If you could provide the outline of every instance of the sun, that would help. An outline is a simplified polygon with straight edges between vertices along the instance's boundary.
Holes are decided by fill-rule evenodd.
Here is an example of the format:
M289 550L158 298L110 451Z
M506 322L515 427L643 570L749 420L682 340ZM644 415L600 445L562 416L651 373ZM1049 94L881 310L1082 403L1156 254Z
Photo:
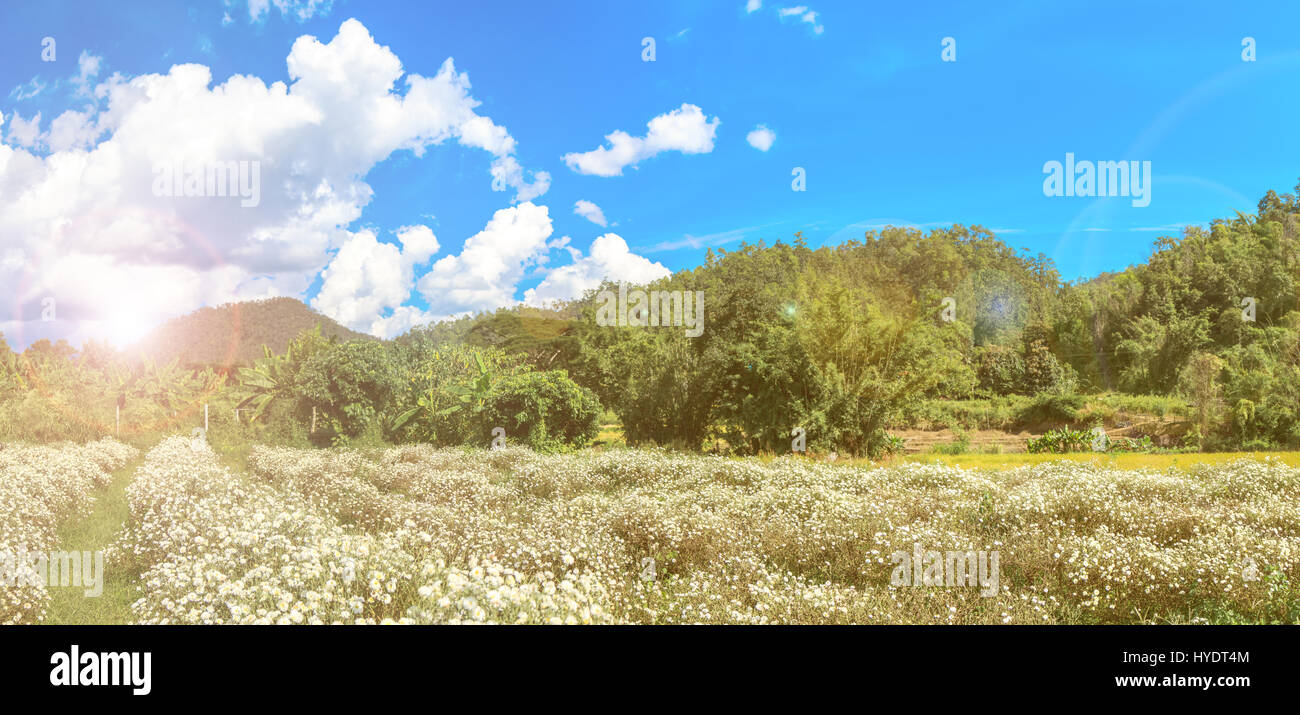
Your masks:
M124 311L115 314L105 322L105 337L118 348L123 348L133 345L146 335L151 327L142 314Z

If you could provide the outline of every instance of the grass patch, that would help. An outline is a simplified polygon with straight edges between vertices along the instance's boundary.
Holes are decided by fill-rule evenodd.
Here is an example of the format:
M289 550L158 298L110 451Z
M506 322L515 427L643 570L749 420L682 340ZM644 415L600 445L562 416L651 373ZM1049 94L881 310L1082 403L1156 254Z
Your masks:
M626 446L625 438L621 425L617 423L602 424L598 433L595 439L592 443L592 447L605 447Z
M1186 469L1199 464L1223 464L1242 459L1260 459L1271 457L1279 459L1287 465L1300 467L1300 452L1234 452L1212 453L1156 454L1128 453L1105 454L1092 452L1063 454L1040 453L939 455L933 454L910 455L899 459L910 462L932 463L936 462L965 468L986 469L1005 469L1056 461L1066 461L1098 464L1102 466L1121 469Z
M49 589L50 599L47 615L43 623L51 625L76 624L114 625L131 623L133 619L130 606L138 597L137 589L140 573L127 571L105 564L103 593L98 597L87 597L81 587L54 587ZM114 471L110 485L96 489L94 506L89 513L64 520L59 529L60 549L64 551L98 551L107 549L120 534L130 514L125 492L141 459L137 459Z

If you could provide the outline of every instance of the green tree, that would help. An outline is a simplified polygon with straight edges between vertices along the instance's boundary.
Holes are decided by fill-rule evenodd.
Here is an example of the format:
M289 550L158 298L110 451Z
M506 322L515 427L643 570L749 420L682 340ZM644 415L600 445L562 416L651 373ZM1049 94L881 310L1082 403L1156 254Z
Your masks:
M353 439L368 429L382 430L384 415L392 416L397 404L395 399L402 387L401 376L385 346L373 341L347 341L326 350L320 350L306 360L298 379L300 395L312 406L320 409L325 435Z

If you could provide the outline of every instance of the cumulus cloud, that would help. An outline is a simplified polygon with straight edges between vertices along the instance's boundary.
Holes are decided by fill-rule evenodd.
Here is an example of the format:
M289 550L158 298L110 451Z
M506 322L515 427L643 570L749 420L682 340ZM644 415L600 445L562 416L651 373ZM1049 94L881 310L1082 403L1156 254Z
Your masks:
M574 263L551 270L537 287L526 291L524 302L533 305L544 305L558 301L569 300L581 297L586 291L596 288L605 280L643 284L671 275L670 271L661 264L631 252L625 240L617 234L607 233L594 240L587 257L575 256Z
M87 148L95 142L101 132L94 120L92 112L68 110L61 114L52 122L49 130L44 137L45 143L49 150L55 153Z
M571 153L564 155L563 160L573 170L582 174L602 176L620 176L624 168L666 151L676 151L687 154L710 153L713 149L719 118L707 119L699 106L684 104L679 108L653 118L647 123L648 131L644 137L634 137L620 129L604 137L609 145L584 153Z
M770 129L765 125L760 124L755 129L748 133L746 138L748 143L753 147L764 152L768 151L771 147L775 139L775 132Z
M321 289L312 302L313 307L350 328L387 338L392 336L388 332L402 325L403 319L392 320L394 311L405 317L411 317L413 309L402 309L402 304L409 299L414 279L414 266L427 262L438 249L438 241L426 225L400 228L397 234L402 246L379 242L373 231L365 230L353 234L340 249L323 272Z
M397 236L403 247L403 256L408 258L415 264L422 264L428 261L440 248L440 244L429 227L422 225L400 227L396 232Z
M762 4L762 0L747 0L746 9L747 13L751 13L755 12L761 8Z
M541 263L549 247L547 241L553 230L548 208L527 202L515 206L498 210L483 230L466 240L459 255L441 257L418 282L418 288L428 303L430 316L445 317L500 308L514 303L515 288L529 266Z
M31 119L25 120L19 113L13 113L6 136L6 140L18 146L32 148L37 146L40 140L40 125L41 115L38 111Z
M593 223L603 227L607 226L607 221L600 207L592 202L585 200L578 200L575 204L574 213L585 218Z
M417 157L447 141L486 151L491 161L485 172L495 190L514 190L516 202L535 197L550 184L545 173L529 174L518 164L515 141L505 129L477 112L468 77L448 59L432 77L406 72L392 50L377 43L362 23L349 19L327 43L308 35L296 39L286 59L288 83L238 74L214 86L209 68L196 64L174 65L167 73L105 79L88 91L87 106L61 113L43 134L40 114L28 119L15 113L4 119L5 143L0 143L0 253L1 315L12 343L27 342L19 332L40 330L40 300L57 298L59 321L67 335L75 333L74 315L91 322L127 312L133 320L153 323L207 304L271 295L302 296L327 264L334 269L325 305L362 322L372 306L348 301L346 289L387 271L383 249L348 231L374 194L364 178L376 164L405 149ZM257 162L261 196L256 208L240 208L240 197L156 196L155 170L168 165L203 167L239 161ZM437 249L431 231L418 226L403 238L402 255L431 257ZM79 73L87 82L99 72L99 59L84 54ZM390 322L403 320L386 294L380 300Z

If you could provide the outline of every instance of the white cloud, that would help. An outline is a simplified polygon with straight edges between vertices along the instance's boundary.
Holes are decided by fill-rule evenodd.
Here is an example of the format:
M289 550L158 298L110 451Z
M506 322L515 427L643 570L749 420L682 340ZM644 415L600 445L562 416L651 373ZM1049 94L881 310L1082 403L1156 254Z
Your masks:
M818 21L818 13L810 10L807 6L799 6L787 7L778 9L778 14L782 20L789 18L797 18L799 22L810 25L812 30L816 34L822 34L825 28Z
M24 101L38 95L46 89L47 85L38 76L32 78L29 82L17 86L12 89L8 96L16 101Z
M312 301L312 306L350 328L384 337L392 337L386 332L405 321L381 317L385 312L398 311L403 318L411 316L412 310L399 310L409 298L414 279L414 266L427 262L438 249L438 243L431 230L424 225L400 228L397 235L403 246L379 242L372 231L364 230L352 235L340 249L322 275L323 282L319 293Z
M597 287L605 280L644 284L670 275L670 271L661 264L631 252L625 240L616 234L608 233L597 238L592 244L589 255L585 257L575 256L574 263L551 270L538 286L525 292L524 302L531 305L544 305L555 301L570 300L580 297L587 291Z
M392 338L407 332L414 327L434 321L434 317L427 312L412 306L398 306L389 316L376 318L371 325L370 334L383 338Z
M14 111L6 137L7 141L14 143L18 146L32 148L38 145L40 137L40 126L41 115L38 111L31 119L25 120L18 113Z
M575 204L574 213L587 219L593 223L603 227L607 226L607 221L600 207L592 202L585 200L578 200Z
M525 201L549 185L549 176L525 173L515 157L516 143L505 129L477 113L468 78L448 59L433 77L405 73L398 57L375 41L362 23L349 19L326 44L311 36L298 37L287 57L288 82L237 74L214 86L209 68L196 64L175 65L165 74L108 77L93 87L91 104L58 115L42 135L40 117L5 116L5 143L0 143L0 255L19 257L0 263L0 284L16 288L0 293L0 316L23 316L9 330L39 331L41 298L56 297L61 330L74 335L77 321L113 320L118 313L151 324L208 304L271 295L303 296L322 268L335 268L326 302L360 322L371 308L343 290L383 274L383 249L368 246L346 228L358 219L374 193L364 179L376 164L404 149L417 156L450 140L489 153L493 189L514 189L516 201ZM155 166L176 161L195 163L258 161L261 196L256 208L240 208L239 197L161 197L154 194ZM429 257L437 248L429 229L416 227L400 236L405 254ZM99 70L98 59L85 54L79 64L88 83ZM410 311L395 311L386 320L399 323ZM383 293L380 303L391 309L394 298ZM352 246L341 263L332 253ZM11 334L10 343L26 341Z
M94 78L98 76L102 62L102 57L93 55L83 49L78 60L78 75L71 80L76 89L77 94L83 96L89 96Z
M247 0L250 20L257 23L268 13L268 9L273 6L280 14L282 18L291 18L301 23L319 14L323 16L329 13L332 8L332 0ZM237 4L237 0L227 0L227 7Z
M418 281L418 288L428 302L430 315L442 317L498 308L515 303L514 296L516 286L530 265L540 262L548 249L547 241L553 230L547 207L526 203L496 211L483 230L466 240L459 255L445 257L435 262L431 270Z
M676 110L654 117L647 123L648 131L644 137L634 137L620 130L606 136L609 146L582 153L571 153L564 155L563 160L573 170L582 174L605 176L620 176L624 168L665 151L677 151L687 154L709 153L713 150L715 134L720 121L717 117L707 119L699 106L684 104Z
M48 89L57 90L64 85L65 81L71 84L74 88L74 95L80 98L90 98L94 80L101 70L102 58L83 50L78 59L78 73L67 80L61 79L55 79L52 84L44 82L39 76L34 77L26 83L15 87L11 90L8 97L16 101L23 101L33 98Z
M762 0L747 0L746 9L747 13L752 13L760 9L762 5Z
M55 153L87 148L93 144L101 133L95 123L91 111L81 112L69 110L58 116L51 124L50 130L45 136L45 141L50 151Z
M755 129L748 133L746 140L753 147L764 152L768 151L771 147L776 137L775 132L770 129L765 125L760 124Z
M396 234L403 247L403 256L408 259L414 264L422 264L426 262L440 249L440 245L432 231L429 227L422 225L400 227L396 232Z

